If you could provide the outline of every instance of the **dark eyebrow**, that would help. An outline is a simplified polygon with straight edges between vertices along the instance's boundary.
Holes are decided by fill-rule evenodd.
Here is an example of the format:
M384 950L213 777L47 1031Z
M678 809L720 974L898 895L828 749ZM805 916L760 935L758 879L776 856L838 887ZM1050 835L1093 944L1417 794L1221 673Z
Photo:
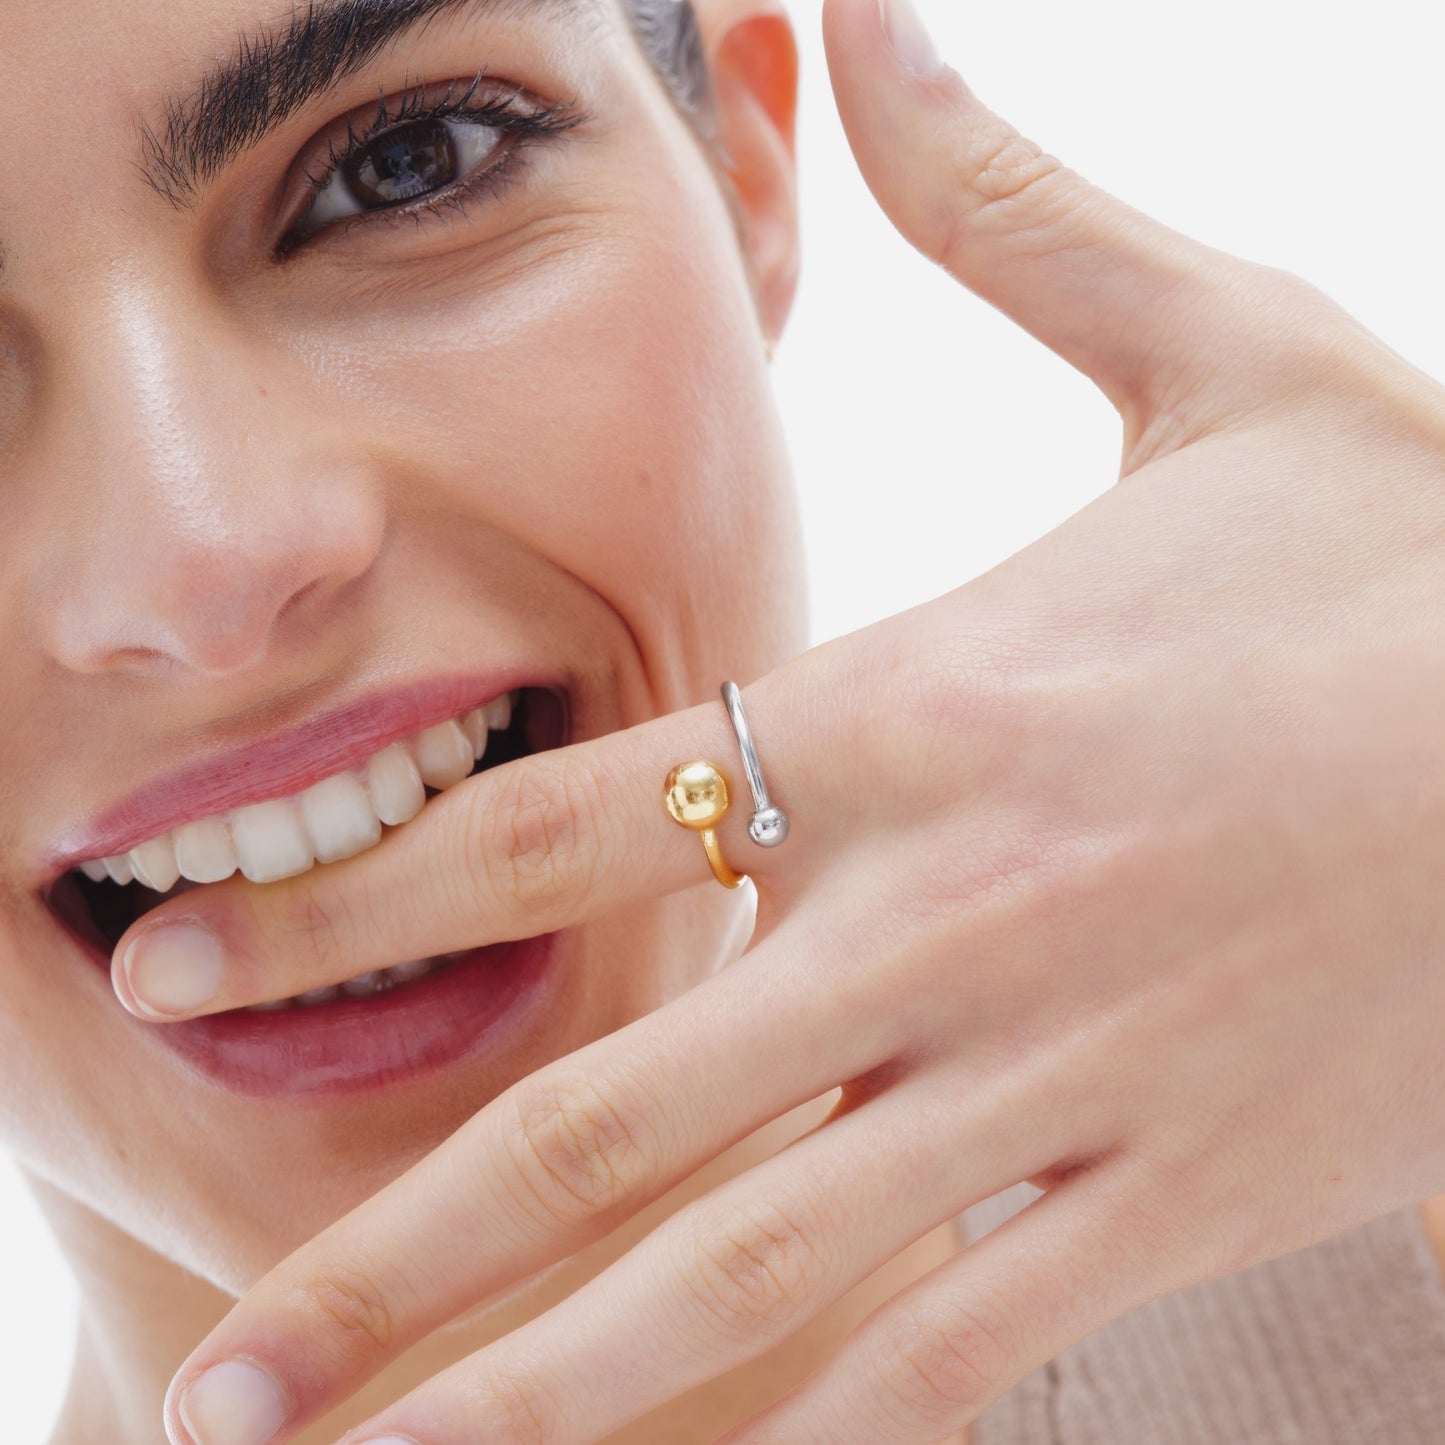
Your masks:
M166 95L158 125L141 121L141 173L149 186L178 208L187 204L202 183L302 108L312 103L362 68L405 33L440 15L461 10L523 20L548 13L570 21L600 22L604 0L309 0L281 27L238 38L233 58L212 68L191 91L179 97Z

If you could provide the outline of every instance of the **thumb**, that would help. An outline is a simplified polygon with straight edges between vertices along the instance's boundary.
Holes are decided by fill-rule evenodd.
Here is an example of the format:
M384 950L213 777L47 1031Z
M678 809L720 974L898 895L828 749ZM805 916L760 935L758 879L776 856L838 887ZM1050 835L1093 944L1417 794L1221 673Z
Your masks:
M823 36L837 108L857 163L876 200L908 241L1091 378L1126 416L1151 412L1163 394L1176 394L1181 372L1220 359L1228 350L1209 345L1211 338L1228 343L1225 329L1259 303L1259 273L1263 271L1171 230L1090 184L981 104L955 69L941 62L910 0L823 0ZM889 31L922 74L909 68L889 44Z

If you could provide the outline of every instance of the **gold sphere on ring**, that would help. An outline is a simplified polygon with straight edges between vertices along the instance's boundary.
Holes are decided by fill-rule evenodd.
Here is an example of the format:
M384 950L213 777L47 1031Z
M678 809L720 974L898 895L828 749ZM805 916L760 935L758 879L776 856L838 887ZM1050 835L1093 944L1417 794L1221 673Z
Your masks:
M719 770L706 761L694 761L675 766L668 774L665 784L665 803L670 816L683 826L700 831L715 827L727 813L730 801L726 780Z

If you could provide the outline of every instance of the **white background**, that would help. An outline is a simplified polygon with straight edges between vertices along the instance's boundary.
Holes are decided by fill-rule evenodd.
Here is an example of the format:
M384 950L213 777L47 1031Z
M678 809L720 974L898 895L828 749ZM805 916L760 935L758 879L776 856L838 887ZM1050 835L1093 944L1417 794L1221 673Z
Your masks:
M984 99L1085 175L1163 220L1214 245L1299 272L1322 286L1418 366L1445 378L1445 327L1441 327L1441 141L1445 134L1445 89L1438 83L1438 42L1420 0L1375 0L1367 7L1332 6L1319 0L1214 0L1208 7L1146 0L1056 0L988 5L919 0L940 47ZM877 208L854 166L834 108L821 42L818 0L791 0L803 54L799 138L805 256L798 302L774 366L808 521L816 642L949 591L1056 525L1115 481L1119 441L1115 417L1089 383L911 249ZM0 1390L7 1442L44 1442L67 1374L75 1309L74 1287L14 1171L0 1160Z

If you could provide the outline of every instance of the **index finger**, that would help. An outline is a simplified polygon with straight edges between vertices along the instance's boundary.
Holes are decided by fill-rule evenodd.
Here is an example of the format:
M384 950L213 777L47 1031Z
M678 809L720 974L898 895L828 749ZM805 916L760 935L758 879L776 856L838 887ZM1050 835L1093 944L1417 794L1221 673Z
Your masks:
M673 765L695 759L712 760L730 783L732 805L716 830L725 859L763 885L788 872L816 838L773 850L753 845L746 831L752 803L725 707L718 699L611 734L500 764L434 796L414 819L389 831L378 847L278 882L257 884L238 876L189 891L160 905L127 928L112 952L112 979L118 997L133 1012L147 1018L184 1018L287 997L409 960L544 934L636 899L667 894L712 876L699 837L670 819L663 805L663 783ZM782 715L783 689L766 679L742 691L772 787L810 789L808 740ZM215 991L199 1000L170 982L195 954L211 959L204 983Z

